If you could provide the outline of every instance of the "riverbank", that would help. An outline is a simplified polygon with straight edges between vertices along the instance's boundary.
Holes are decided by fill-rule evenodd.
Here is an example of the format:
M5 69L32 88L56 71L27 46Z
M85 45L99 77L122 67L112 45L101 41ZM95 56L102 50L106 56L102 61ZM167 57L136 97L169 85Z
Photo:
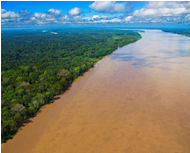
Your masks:
M169 32L182 35L190 37L190 29L164 29L161 31L168 32Z
M131 30L126 31L110 30L78 30L67 30L57 31L58 35L52 35L51 31L47 32L35 31L2 31L2 63L4 63L2 66L2 99L1 104L2 110L2 114L1 118L2 122L1 138L2 138L1 142L6 142L7 139L11 139L25 120L35 115L42 105L48 104L53 97L62 93L68 89L68 88L76 78L84 73L103 57L110 54L116 49L123 46L141 39L141 35L136 32ZM17 38L19 34L19 40Z

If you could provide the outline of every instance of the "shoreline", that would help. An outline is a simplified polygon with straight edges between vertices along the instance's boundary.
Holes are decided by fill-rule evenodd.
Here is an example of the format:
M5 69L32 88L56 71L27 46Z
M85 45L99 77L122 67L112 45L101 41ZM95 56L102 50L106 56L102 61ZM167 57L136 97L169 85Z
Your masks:
M88 70L84 72L71 82L71 83L65 91L61 94L56 95L52 98L53 99L49 101L49 103L42 105L39 109L33 116L26 119L18 129L16 133L13 136L13 138L5 140L7 141L5 142L1 142L1 144L5 144L10 140L14 139L14 138L17 134L20 131L26 126L30 123L31 123L31 120L36 119L34 118L38 116L37 115L41 113L44 106L45 107L47 105L51 105L51 104L56 102L58 100L52 100L55 98L65 94L65 93L69 91L72 86L72 85L75 81L76 80L80 79L80 77L86 76L84 75L90 71L92 70L90 69L94 69L94 66L100 61L104 58L108 56L109 56L119 48L121 48L130 44L137 42L137 41L142 39L142 36L138 33L140 32L137 32L141 37L138 39L122 46L117 48L117 49L113 50L110 54L103 56L101 59L94 63L93 67L89 68Z

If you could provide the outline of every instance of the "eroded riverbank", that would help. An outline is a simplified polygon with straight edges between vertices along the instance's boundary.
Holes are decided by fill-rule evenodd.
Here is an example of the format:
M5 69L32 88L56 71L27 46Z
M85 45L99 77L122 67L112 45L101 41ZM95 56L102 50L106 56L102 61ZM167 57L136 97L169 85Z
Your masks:
M134 153L154 152L163 153L167 152L171 153L175 152L186 153L190 152L190 110L190 98L189 94L190 88L190 73L189 69L190 63L190 53L189 38L184 36L170 34L155 30L148 30L142 34L142 39L136 42L123 47L117 50L113 53L97 63L95 67L74 82L69 90L53 103L42 108L40 113L28 124L19 131L13 139L2 145L2 153L8 153L12 152L17 153L34 153L45 153L52 152L57 153L61 152L66 153L90 153L94 152L119 153L127 152Z

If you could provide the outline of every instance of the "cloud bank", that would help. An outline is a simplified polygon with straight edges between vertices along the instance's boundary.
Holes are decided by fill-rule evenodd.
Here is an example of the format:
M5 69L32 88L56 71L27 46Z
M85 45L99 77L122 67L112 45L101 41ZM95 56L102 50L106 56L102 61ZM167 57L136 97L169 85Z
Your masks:
M89 5L89 8L93 9L98 12L113 13L125 12L126 10L125 5L126 5L125 1L124 3L117 3L113 1L97 1L93 3L94 4Z
M69 10L67 14L63 15L61 10L56 9L52 8L43 13L31 13L26 10L22 10L18 12L8 11L4 9L1 9L1 27L21 27L52 26L58 26L73 25L73 24L82 26L85 25L91 26L101 25L112 25L116 24L118 27L119 25L126 26L135 25L139 26L144 25L150 26L153 25L160 26L164 25L171 26L169 25L176 26L190 26L190 2L161 2L163 1L157 2L150 2L142 8L138 10L133 11L135 4L131 2L118 3L111 1L101 2L93 2L89 7L97 11L95 15L94 13L91 17L85 17L85 13L79 8L75 7ZM112 17L108 15L101 15L97 12L100 12L111 13ZM118 16L118 12L124 12L123 15ZM127 8L131 5L130 9ZM112 15L115 13L115 16Z
M1 18L3 19L7 19L19 17L19 14L11 11L6 11L5 9L1 9Z
M156 17L167 16L174 16L184 14L190 13L190 2L163 2L165 1L154 2L152 1L143 8L139 10L137 10L132 14L135 16L143 16L141 17L148 16Z

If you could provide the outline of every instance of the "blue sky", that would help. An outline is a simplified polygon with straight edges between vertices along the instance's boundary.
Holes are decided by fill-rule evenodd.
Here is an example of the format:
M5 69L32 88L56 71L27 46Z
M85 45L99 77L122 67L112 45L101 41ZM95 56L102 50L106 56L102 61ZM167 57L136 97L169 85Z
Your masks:
M96 26L115 26L138 27L147 26L149 27L168 26L185 27L190 26L190 2L186 1L185 2L179 1L175 2L169 1L159 1L155 2L153 1L147 2L139 1L141 2L133 1L54 1L1 1L1 28L20 28L43 27L53 27L57 26L61 27L68 26L89 26L87 27Z

